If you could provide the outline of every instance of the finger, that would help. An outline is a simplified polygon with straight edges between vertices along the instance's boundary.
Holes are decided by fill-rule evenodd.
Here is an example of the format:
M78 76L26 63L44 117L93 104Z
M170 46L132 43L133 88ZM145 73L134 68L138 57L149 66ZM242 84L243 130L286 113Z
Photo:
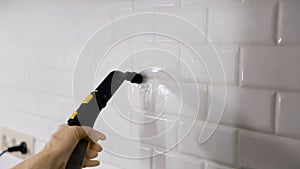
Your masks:
M94 142L97 142L99 140L105 140L106 138L106 136L102 133L89 127L84 126L82 127L83 129L86 133L86 134L89 138L90 139Z
M92 159L97 157L98 156L98 152L96 151L90 150L86 153L86 157L85 155L86 159Z
M87 134L87 132L85 131L91 130L93 129L89 127L85 127L85 128L84 130L82 126L70 126L71 133L72 132L73 132L76 138L76 139L80 140L81 139L86 138Z
M84 162L83 168L84 167L94 167L100 165L100 161L96 160L90 160L86 159Z
M91 150L98 151L96 152L101 152L103 150L102 146L96 143L91 143L90 147L88 148Z

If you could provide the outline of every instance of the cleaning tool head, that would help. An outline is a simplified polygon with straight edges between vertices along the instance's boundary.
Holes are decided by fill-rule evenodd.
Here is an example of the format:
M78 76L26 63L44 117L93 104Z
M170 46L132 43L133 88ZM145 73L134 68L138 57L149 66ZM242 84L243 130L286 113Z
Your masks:
M126 80L130 81L132 83L141 84L143 81L143 76L141 74L134 72L126 72Z

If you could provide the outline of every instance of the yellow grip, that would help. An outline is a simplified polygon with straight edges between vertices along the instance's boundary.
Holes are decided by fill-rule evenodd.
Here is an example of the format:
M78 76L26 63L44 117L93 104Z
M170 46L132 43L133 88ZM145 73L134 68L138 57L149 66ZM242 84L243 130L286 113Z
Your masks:
M92 96L94 95L90 94L82 101L84 102L81 102L86 104L90 102L90 100L94 97Z
M74 111L71 116L70 119L74 119L76 117L77 113L78 112Z

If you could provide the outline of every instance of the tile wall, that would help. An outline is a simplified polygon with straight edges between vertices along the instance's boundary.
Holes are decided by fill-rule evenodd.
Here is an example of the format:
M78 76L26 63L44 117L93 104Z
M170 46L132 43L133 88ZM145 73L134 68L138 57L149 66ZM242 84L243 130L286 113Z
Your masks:
M109 138L103 143L104 151L98 158L103 162L99 168L106 169L238 169L300 169L300 19L300 1L296 0L74 0L13 0L1 0L0 5L0 127L5 127L36 136L35 152L39 151L59 125L65 122L77 105L74 101L73 78L77 60L81 50L89 38L100 28L112 21L127 15L135 15L133 20L113 22L104 44L117 41L127 32L146 31L142 35L126 39L110 51L101 64L92 61L91 70L98 70L93 80L96 85L110 71L119 67L124 70L146 70L149 81L141 86L124 84L96 122L95 128L104 132ZM214 112L212 100L222 103L222 93L226 85L226 97L222 119L219 121L218 116L213 116ZM208 141L202 144L199 140L201 130L205 125L209 131L218 121L220 124ZM9 168L21 160L7 154L0 159L0 168ZM161 32L185 39L185 43L169 37L148 32ZM94 50L87 54L93 59L99 56L97 42ZM186 46L199 47L198 56ZM224 74L219 74L220 64L221 60ZM194 30L196 26L203 34ZM210 51L211 43L215 52ZM172 20L170 16L179 18ZM220 60L216 60L217 52Z

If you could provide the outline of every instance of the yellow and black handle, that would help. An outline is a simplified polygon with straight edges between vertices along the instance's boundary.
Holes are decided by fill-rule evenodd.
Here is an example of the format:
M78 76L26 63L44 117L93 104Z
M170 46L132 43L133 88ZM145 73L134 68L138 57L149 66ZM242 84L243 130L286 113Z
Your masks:
M131 83L135 83L139 84L143 82L143 78L142 75L134 72L126 72L124 73L120 71L113 71L108 74L106 78L101 82L99 86L84 99L82 103L77 110L73 113L68 121L68 125L73 126L86 126L93 127L96 120L101 111L106 105L112 96L122 84L125 81L130 81ZM83 161L85 157L86 152L89 147L89 141L85 140L80 140L77 145L73 151L67 164L65 169L81 169L83 166Z

